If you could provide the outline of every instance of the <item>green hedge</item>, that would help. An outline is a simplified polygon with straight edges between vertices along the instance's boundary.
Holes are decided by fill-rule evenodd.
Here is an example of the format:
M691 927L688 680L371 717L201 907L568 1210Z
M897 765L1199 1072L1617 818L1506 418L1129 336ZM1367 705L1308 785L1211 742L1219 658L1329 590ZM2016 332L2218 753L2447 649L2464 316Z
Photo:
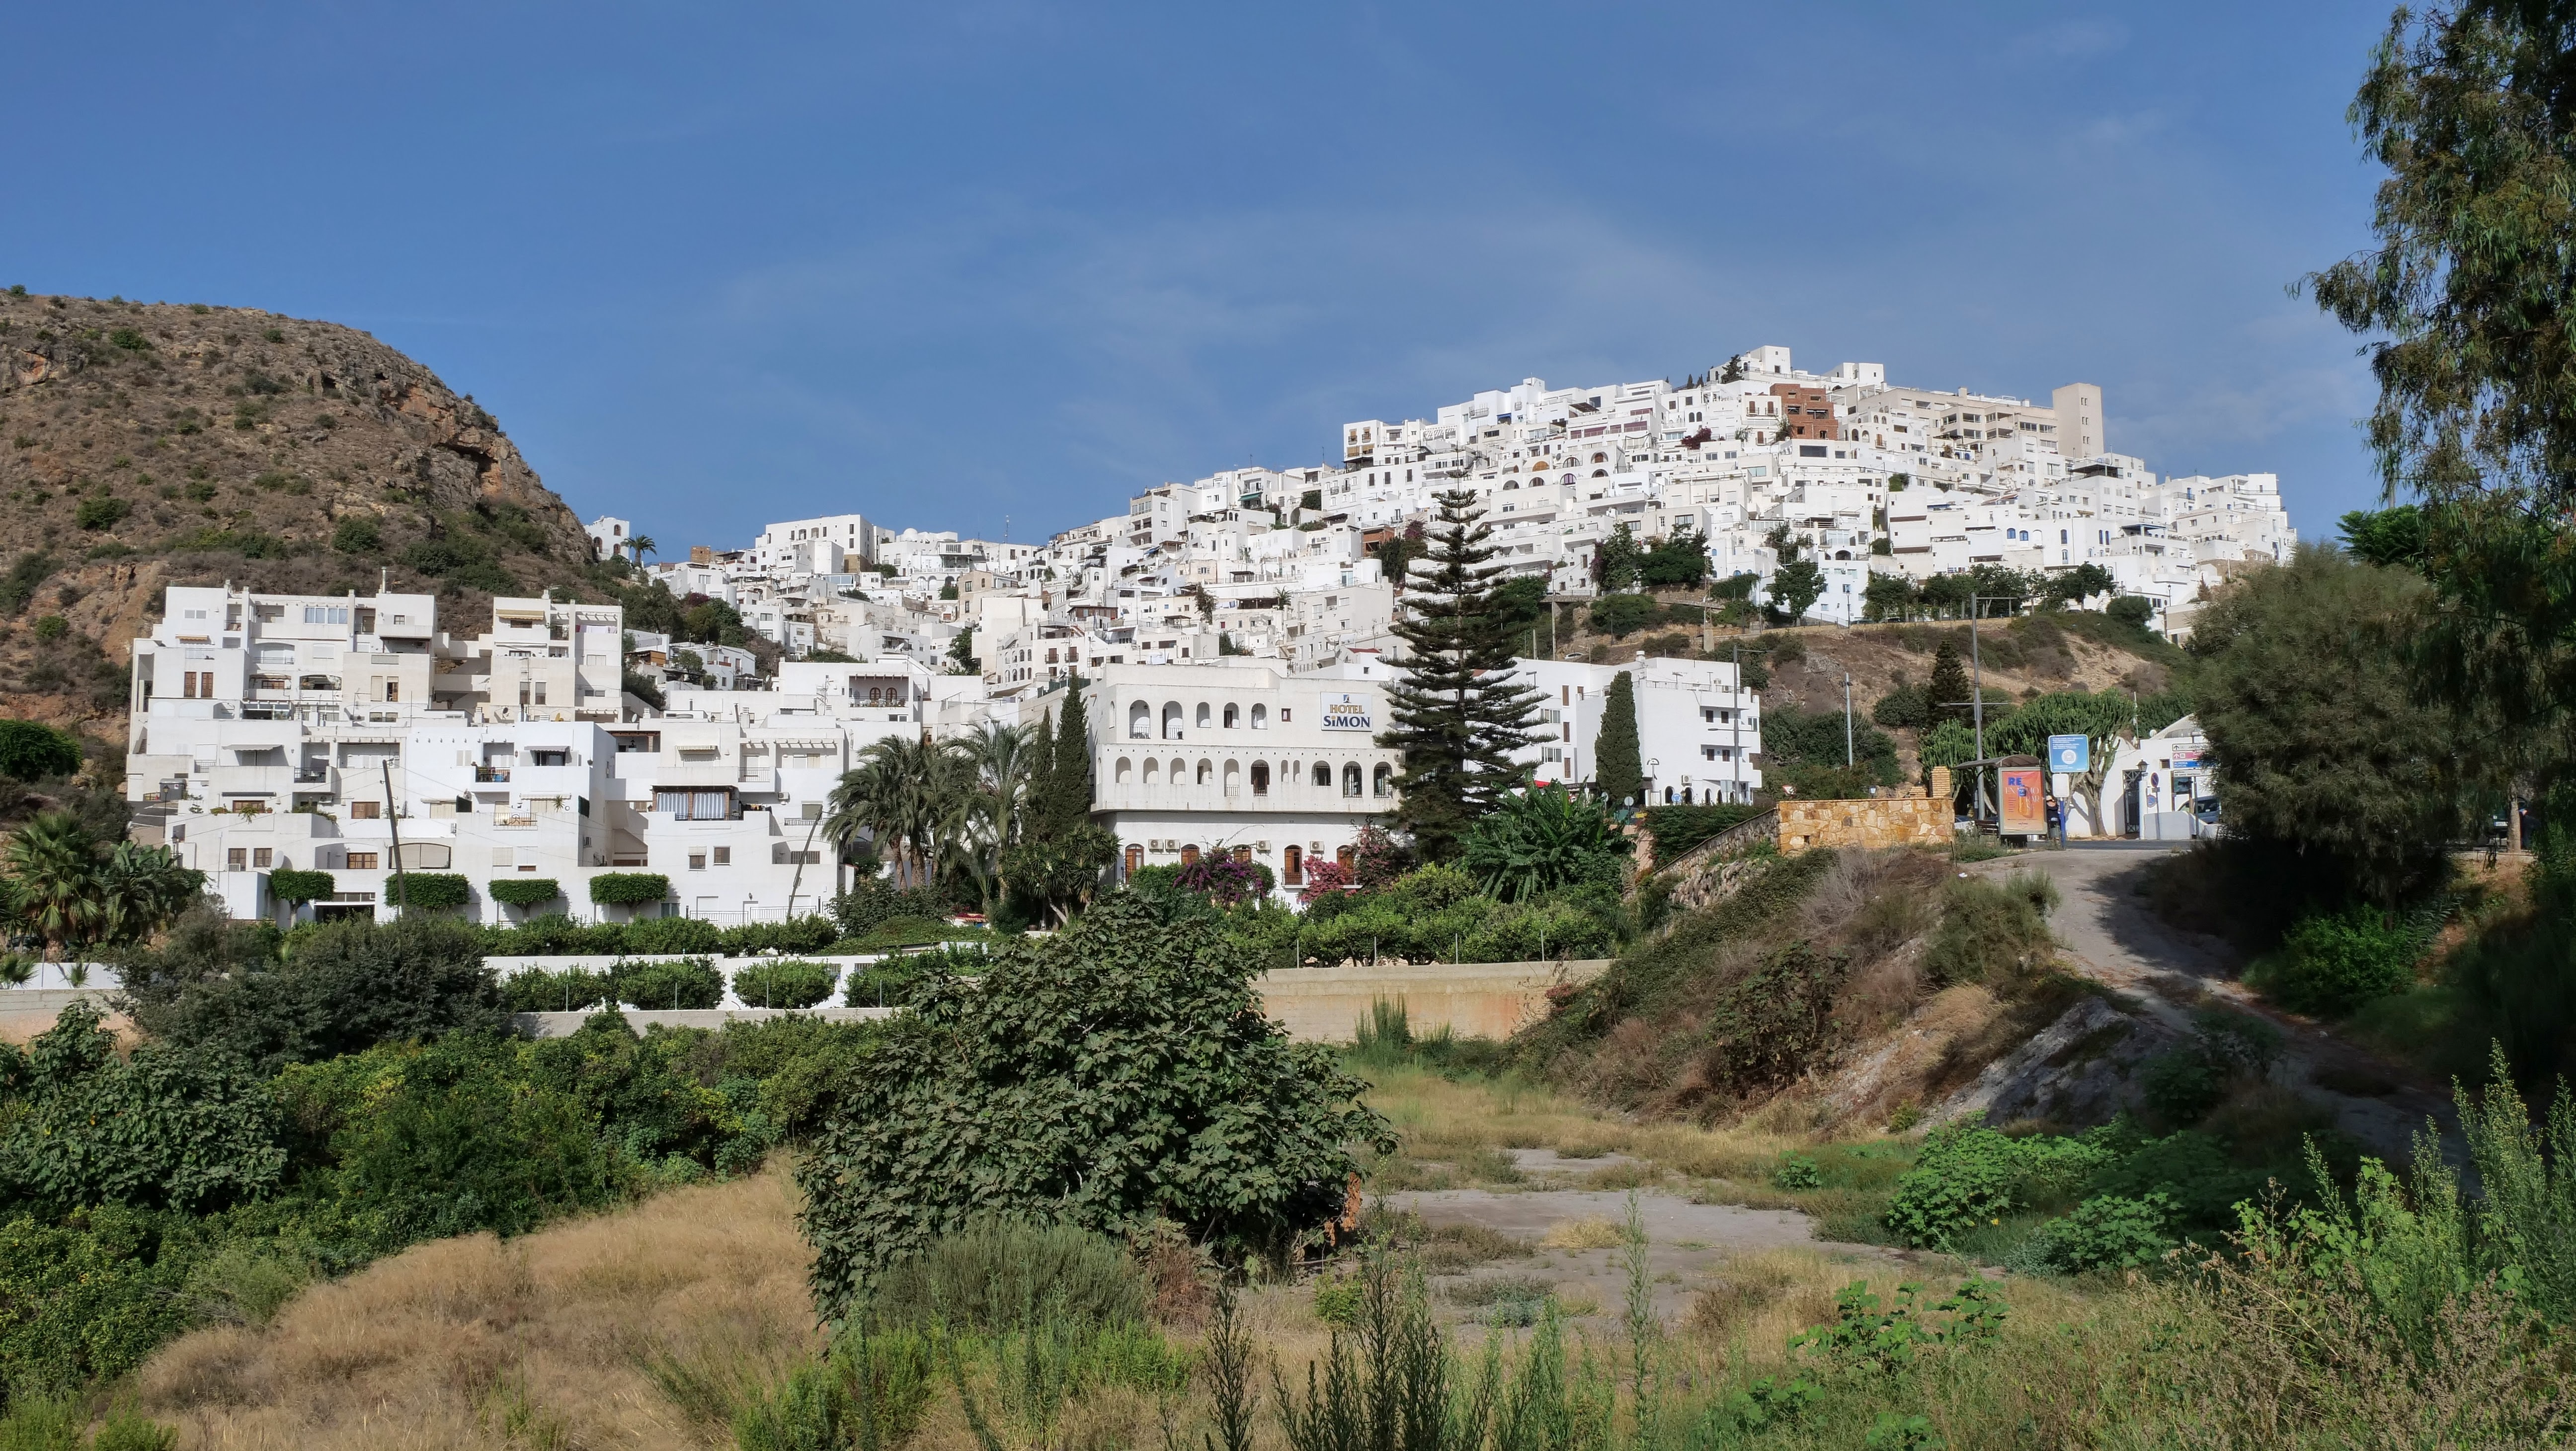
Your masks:
M77 773L82 762L78 740L69 734L37 722L18 720L0 720L0 773L27 782Z
M732 976L733 995L746 1007L806 1009L824 1001L831 993L839 973L832 964L798 960L783 960L741 969Z
M548 1012L585 1010L605 1005L611 998L611 975L577 967L558 970L537 969L520 972L504 980L501 987L511 1012Z
M746 957L768 952L807 954L872 950L843 939L832 919L820 916L723 928L691 918L660 918L630 923L583 924L562 913L550 913L514 926L493 924L481 928L485 954L492 956L621 955L692 953ZM952 937L962 929L941 928Z
M692 958L673 961L621 962L611 970L611 983L618 1002L642 1010L709 1009L720 1005L726 984L721 973L705 958Z
M336 890L335 879L330 872L282 869L271 872L268 887L274 900L286 903L298 903L328 900Z
M592 903L606 905L634 905L665 900L669 894L669 881L665 875L652 873L604 873L590 879L589 894Z
M487 883L488 895L496 902L515 907L530 908L555 900L563 895L556 879L511 877L491 880Z
M467 879L459 874L403 871L388 880L388 901L395 905L425 909L450 909L464 907L471 899L471 888Z

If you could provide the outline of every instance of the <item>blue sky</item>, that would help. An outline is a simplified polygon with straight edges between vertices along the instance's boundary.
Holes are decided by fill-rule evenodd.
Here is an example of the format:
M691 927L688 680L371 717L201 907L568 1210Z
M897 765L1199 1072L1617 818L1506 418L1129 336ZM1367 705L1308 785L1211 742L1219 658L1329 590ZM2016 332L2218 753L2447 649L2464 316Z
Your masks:
M2364 243L2371 185L2343 114L2386 11L2374 5L1124 6L445 5L24 6L11 23L13 122L0 286L254 306L365 327L478 397L576 511L626 513L665 547L743 544L765 520L856 509L886 523L1029 538L1118 511L1135 489L1243 463L1314 463L1350 418L1407 416L1533 374L1560 385L1680 375L1762 342L1788 344L1808 366L1878 360L1898 382L2032 396L2079 378L2105 387L2111 444L2164 472L2275 470L2303 534L2377 497L2355 424L2372 397L2354 342L2285 286Z

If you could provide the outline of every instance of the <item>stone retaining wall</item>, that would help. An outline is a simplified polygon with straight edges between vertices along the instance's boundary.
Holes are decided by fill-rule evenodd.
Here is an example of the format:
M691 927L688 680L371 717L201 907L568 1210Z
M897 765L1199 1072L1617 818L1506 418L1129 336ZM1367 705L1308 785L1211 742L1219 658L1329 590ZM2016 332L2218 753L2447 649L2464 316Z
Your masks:
M1955 811L1948 768L1935 767L1931 793L1913 789L1905 794L1838 800L1783 798L1779 803L1778 851L1785 857L1816 849L1851 847L1871 849L1910 845L1947 848L1955 838Z

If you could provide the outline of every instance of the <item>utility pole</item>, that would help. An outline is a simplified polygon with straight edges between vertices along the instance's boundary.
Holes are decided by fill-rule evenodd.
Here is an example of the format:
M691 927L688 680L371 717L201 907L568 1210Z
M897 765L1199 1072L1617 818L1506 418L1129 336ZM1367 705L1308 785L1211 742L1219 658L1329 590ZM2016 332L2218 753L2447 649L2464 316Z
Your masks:
M1845 697L1846 737L1846 763L1847 769L1855 765L1855 761L1850 676L1846 670L1843 677L1843 692Z
M1743 702L1743 691L1741 671L1741 640L1731 646L1735 670L1734 707L1730 713L1732 778L1730 784L1730 797L1742 795L1744 774L1741 740L1741 714Z
M380 759L386 794L386 817L391 835L395 874L395 895L406 911L409 907L399 834L399 802L394 793L390 775L390 757Z

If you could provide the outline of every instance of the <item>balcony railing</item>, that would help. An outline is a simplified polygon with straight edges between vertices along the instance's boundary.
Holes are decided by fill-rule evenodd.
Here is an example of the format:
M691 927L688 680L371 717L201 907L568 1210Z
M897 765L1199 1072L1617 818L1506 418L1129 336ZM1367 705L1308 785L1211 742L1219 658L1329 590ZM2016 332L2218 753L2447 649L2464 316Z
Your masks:
M474 777L477 784L507 784L511 779L511 769L506 767L497 767L481 766L475 768Z

